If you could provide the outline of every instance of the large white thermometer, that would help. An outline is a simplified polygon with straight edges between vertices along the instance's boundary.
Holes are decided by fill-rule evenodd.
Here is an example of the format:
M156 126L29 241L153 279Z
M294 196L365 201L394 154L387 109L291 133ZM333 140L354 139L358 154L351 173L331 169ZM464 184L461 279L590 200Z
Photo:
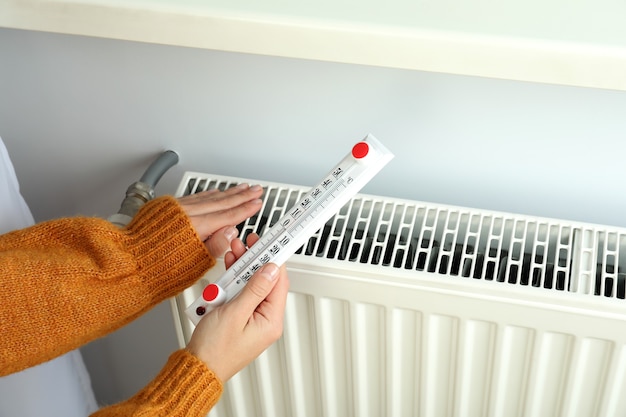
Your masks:
M204 315L216 307L234 298L257 270L270 261L280 266L292 255L357 193L395 156L372 135L368 135L364 140L355 144L350 153L339 162L318 185L314 187L283 216L216 281L206 286L201 296L184 311L196 326Z

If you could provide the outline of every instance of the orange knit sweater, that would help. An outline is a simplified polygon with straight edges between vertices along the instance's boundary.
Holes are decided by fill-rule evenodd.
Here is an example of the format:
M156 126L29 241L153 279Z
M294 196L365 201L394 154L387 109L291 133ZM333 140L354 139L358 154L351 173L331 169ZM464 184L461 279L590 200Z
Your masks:
M188 218L173 197L161 197L146 204L126 229L120 230L105 220L94 218L77 218L53 220L0 236L0 323L3 335L0 339L0 376L10 374L53 358L122 327L168 297L174 296L202 276L215 262L198 237ZM98 411L95 416L204 416L217 401L222 391L222 384L206 365L184 349L172 354L159 375L144 389L127 401Z

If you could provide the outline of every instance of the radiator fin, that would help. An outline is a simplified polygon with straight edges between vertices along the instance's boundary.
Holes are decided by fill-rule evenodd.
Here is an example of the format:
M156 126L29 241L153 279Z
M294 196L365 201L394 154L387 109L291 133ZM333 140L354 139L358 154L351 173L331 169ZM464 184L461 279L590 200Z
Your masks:
M594 225L568 223L563 221L445 206L437 206L425 203L358 195L348 203L297 252L301 255L415 271L424 271L438 275L535 287L552 290L622 299L626 298L626 230ZM253 232L261 235L307 192L308 188L281 184L266 184L262 211L238 227L244 236ZM214 188L224 190L246 180L229 177L208 177L191 173L186 179L182 194L190 194Z

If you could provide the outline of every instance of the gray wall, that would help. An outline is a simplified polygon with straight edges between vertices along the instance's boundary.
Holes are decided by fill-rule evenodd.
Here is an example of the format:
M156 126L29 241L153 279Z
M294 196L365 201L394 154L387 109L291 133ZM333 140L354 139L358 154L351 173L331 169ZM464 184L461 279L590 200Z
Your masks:
M368 193L457 205L625 226L626 193L622 191L626 145L626 92L606 91L240 54L14 30L0 29L0 134L12 156L24 194L37 220L80 214L107 216L117 210L125 190L163 149L175 149L182 161L161 180L158 193L173 193L184 169L307 185L313 184L364 135L371 132L397 154L396 159L364 189ZM176 345L169 305L162 304L130 326L84 349L98 396L103 403L117 401L134 393L156 373Z

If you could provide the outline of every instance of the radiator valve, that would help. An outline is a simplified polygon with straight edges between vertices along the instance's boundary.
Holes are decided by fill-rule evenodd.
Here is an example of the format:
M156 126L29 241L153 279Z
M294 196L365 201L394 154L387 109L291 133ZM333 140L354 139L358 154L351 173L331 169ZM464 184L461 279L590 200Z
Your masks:
M117 213L109 217L109 221L120 227L126 226L143 205L154 198L154 189L149 185L141 181L137 181L129 186L126 192L126 197L122 202L121 207Z

